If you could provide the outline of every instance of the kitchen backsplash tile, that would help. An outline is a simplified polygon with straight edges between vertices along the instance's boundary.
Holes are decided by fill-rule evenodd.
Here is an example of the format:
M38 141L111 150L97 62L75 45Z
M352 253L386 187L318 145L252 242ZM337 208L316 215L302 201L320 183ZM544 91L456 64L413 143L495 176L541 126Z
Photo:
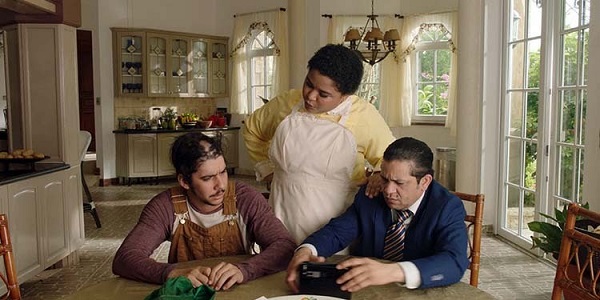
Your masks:
M216 110L216 102L214 98L193 99L181 98L115 98L114 107L114 128L118 129L118 119L124 117L132 117L130 116L142 117L150 119L150 107L173 107L179 114L188 112L203 117L207 117L213 114Z

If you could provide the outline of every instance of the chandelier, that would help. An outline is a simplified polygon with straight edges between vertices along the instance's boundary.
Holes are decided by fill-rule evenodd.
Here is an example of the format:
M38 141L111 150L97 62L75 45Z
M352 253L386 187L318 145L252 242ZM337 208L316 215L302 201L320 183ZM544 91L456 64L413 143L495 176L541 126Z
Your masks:
M381 61L387 57L389 53L394 51L396 47L396 41L400 40L398 29L393 29L387 30L384 35L379 27L377 19L378 15L374 15L374 0L371 0L371 14L367 16L368 18L362 32L355 28L350 28L345 34L345 38L344 42L349 42L346 46L356 52L361 58L365 62L373 65Z

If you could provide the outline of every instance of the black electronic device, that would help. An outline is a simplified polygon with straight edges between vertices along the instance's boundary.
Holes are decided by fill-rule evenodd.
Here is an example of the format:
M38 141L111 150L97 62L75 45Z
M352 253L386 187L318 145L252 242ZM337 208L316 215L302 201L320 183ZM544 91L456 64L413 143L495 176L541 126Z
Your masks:
M345 273L348 270L340 270L336 269L336 264L306 262L300 265L300 271L299 290L300 294L316 295L320 295L336 297L344 299L351 299L351 293L340 289L340 285L336 283L336 279Z

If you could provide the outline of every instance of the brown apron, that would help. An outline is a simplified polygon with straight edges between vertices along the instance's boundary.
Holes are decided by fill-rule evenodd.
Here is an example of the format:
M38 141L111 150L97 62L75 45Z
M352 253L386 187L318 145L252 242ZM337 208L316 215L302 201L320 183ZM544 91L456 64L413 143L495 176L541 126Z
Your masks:
M180 220L180 224L175 231L172 238L168 261L170 263L175 263L214 257L244 254L246 253L239 228L236 215L237 214L235 188L235 183L230 181L226 192L224 196L223 209L223 214L229 219L223 222L209 228L205 228L192 222L189 218L188 211L186 190L181 187L174 187L170 189L171 199L176 215L184 214L185 217Z

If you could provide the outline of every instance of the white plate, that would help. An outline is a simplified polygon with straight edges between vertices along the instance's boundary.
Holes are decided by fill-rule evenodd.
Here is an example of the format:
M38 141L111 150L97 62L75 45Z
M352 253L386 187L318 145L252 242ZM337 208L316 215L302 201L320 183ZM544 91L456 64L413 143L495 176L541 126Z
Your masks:
M345 300L341 298L327 296L317 295L290 295L288 296L280 296L276 297L268 298L268 300Z

